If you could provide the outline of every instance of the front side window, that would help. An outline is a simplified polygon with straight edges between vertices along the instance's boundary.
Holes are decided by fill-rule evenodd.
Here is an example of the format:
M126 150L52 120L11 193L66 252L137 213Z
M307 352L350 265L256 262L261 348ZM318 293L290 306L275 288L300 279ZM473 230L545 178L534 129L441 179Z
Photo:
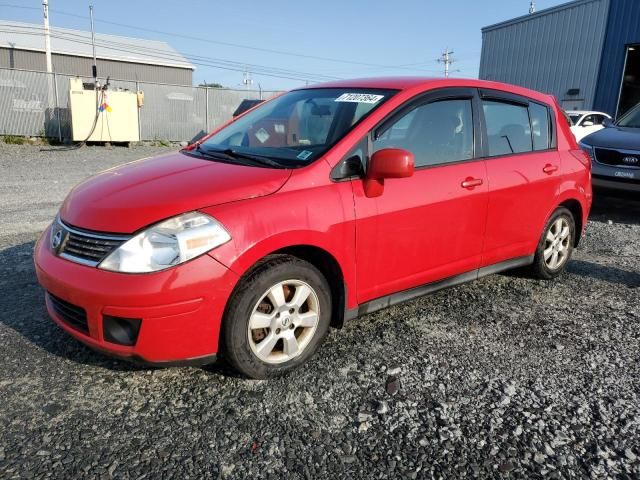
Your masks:
M375 89L321 88L292 91L257 108L220 131L205 141L194 154L224 155L227 160L235 158L251 159L268 158L274 166L297 167L306 165L317 159L354 127L358 123L392 96L396 90Z
M407 150L414 154L415 167L430 166L473 159L473 126L472 105L469 99L460 100L444 100L426 104L416 107L389 125L382 131L378 131L373 146L375 151L386 148L399 148Z
M495 101L483 101L483 108L488 139L488 153L490 157L495 156L506 155L529 152L533 151L531 129L528 110L526 106Z

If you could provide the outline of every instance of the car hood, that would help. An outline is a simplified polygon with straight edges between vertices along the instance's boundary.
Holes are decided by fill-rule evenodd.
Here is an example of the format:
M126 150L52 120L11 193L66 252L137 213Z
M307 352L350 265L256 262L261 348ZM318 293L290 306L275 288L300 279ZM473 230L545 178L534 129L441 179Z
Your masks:
M64 202L60 212L61 220L73 226L96 231L118 233L132 233L151 224L178 214L224 203L268 195L280 190L292 172L287 169L276 169L221 163L176 152L158 157L140 160L107 170L85 181L74 188Z
M609 127L600 130L585 137L582 142L590 146L626 150L640 150L640 128Z

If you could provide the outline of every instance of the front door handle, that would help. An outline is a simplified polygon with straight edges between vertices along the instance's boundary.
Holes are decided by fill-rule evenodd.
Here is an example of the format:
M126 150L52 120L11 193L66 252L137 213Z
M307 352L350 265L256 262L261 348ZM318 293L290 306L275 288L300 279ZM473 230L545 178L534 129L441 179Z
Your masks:
M468 177L461 183L461 187L468 189L472 189L483 184L483 180L478 178Z
M543 167L543 172L549 174L551 174L557 171L559 168L557 165L547 164Z

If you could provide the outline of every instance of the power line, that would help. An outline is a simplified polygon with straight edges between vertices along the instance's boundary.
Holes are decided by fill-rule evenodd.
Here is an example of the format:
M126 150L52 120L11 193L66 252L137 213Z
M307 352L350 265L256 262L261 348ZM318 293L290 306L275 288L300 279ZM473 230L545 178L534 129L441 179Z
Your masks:
M120 46L127 49L125 51L129 53L140 53L147 56L151 56L177 62L182 62L185 58L190 59L224 63L242 67L244 68L248 65L257 69L271 73L277 73L294 74L302 77L306 79L316 78L323 78L329 80L336 80L338 77L321 74L302 72L254 64L250 64L212 57L207 57L194 54L182 54L159 49L110 40L100 39L97 44L109 49L118 50L113 46ZM15 33L37 35L42 35L41 27L35 26L4 24L0 23L0 27L3 27L18 30L8 31L4 33ZM62 30L54 29L55 38L81 43L88 40L87 35Z
M351 60L333 58L286 51L220 41L194 36L141 27L139 26L104 20L96 20L96 23L100 23L112 25L137 31L143 31L172 37L181 38L214 44L263 52L309 59L320 60L330 62L387 69L400 69L410 71L416 71L414 69L403 66L393 66L362 62ZM52 12L63 15L77 18L86 19L86 16L72 13L55 9L51 9ZM8 7L30 9L36 8L12 4L0 4L0 5Z
M193 64L234 71L244 72L248 65L256 73L267 76L297 80L305 80L322 81L339 79L338 77L320 74L296 71L239 62L211 57L206 57L193 54L181 54L153 48L134 45L127 43L113 41L97 40L96 45L110 50L143 55L150 58L174 62L179 62L187 59ZM84 35L61 31L53 29L51 37L89 46L89 39ZM4 33L15 33L41 36L41 27L21 26L0 23L0 27L9 28L14 30L3 30ZM144 62L144 58L139 61Z
M385 65L319 56L266 48L213 40L205 38L153 29L116 22L96 19L96 23L102 23L139 31L144 31L166 36L189 39L202 42L282 55L360 66L373 67L373 69L389 69L404 70L410 72L436 73L435 70L420 69L415 67L425 63L420 62L397 65ZM311 74L290 70L291 73L279 76L274 73L269 75L259 72L259 68L283 72L288 70L256 65L257 69L251 68L254 73L272 77L296 80L329 80L338 79L338 77L321 74ZM227 62L231 61L200 56L193 54L184 54L183 57L197 60L191 60L193 64L217 68L221 67L204 63L197 63L203 59ZM87 20L86 16L55 9L49 9L57 14ZM1 6L23 9L37 10L39 8L5 3L0 3ZM227 70L244 72L247 65L252 66L244 62L234 62L245 66L242 70L232 69ZM291 78L292 74L297 78Z
M293 76L280 74L276 74L260 71L258 72L260 75L277 78L301 81L307 81L311 80L316 81L324 81L322 80L318 80L308 76ZM244 68L238 68L201 61L195 60L190 61L195 65L237 72L245 72ZM152 57L161 60L174 60L174 59L152 54L147 54L148 57ZM108 47L112 50L123 52L131 52L127 49L114 47ZM90 42L75 41L78 43L85 45L90 45ZM52 38L56 38L53 34ZM101 46L103 45L97 44Z

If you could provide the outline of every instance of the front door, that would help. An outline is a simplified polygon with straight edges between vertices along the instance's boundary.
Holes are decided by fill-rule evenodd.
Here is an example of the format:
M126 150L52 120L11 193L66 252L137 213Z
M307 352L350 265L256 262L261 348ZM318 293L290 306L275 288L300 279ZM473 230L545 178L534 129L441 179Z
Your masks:
M487 209L487 186L485 164L476 154L476 136L479 131L477 116L473 115L474 89L447 89L430 93L406 106L371 133L369 154L384 148L401 148L414 153L416 170L411 178L385 179L383 193L380 197L369 198L365 195L362 179L353 180L355 199L356 223L357 296L360 303L466 272L474 272L480 264Z

